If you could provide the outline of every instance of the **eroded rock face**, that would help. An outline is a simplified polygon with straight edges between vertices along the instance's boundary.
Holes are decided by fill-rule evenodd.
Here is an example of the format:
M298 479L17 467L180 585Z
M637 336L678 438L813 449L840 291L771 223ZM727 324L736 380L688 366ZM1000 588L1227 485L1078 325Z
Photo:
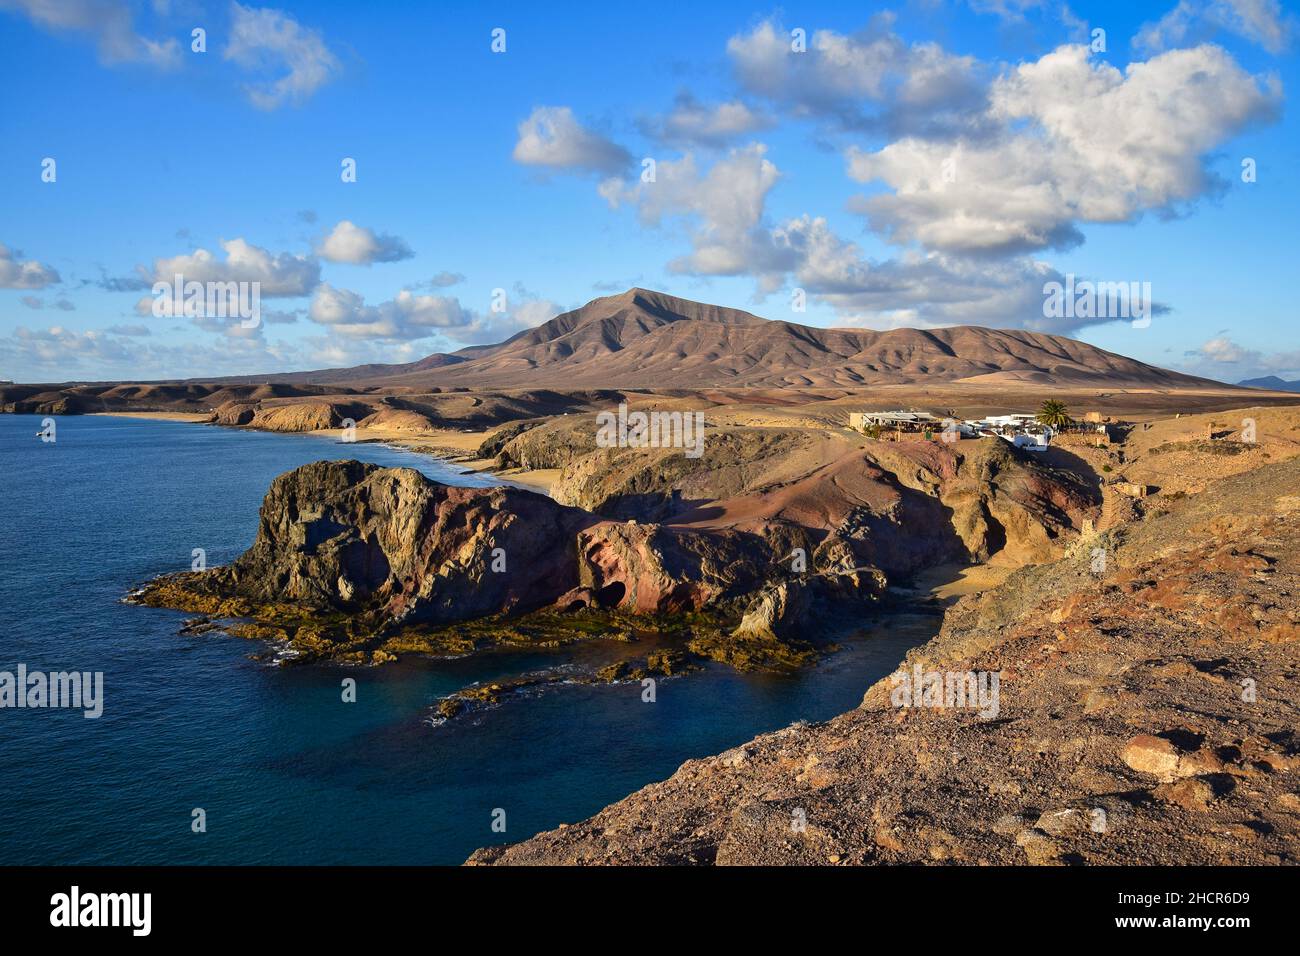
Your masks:
M578 533L578 550L582 585L603 598L603 602L641 613L677 612L700 609L719 601L752 591L778 569L765 541L757 536L731 532L684 532L653 524L601 522Z
M226 426L243 426L251 424L257 411L258 403L247 401L231 400L218 406L209 421L210 424L216 424Z
M252 547L232 564L206 573L190 584L262 603L292 602L306 606L372 614L378 627L401 623L440 623L502 612L525 611L548 604L578 583L574 536L592 518L537 494L508 487L464 488L437 484L411 468L383 468L353 460L309 464L276 478L263 503L257 537Z
M921 498L903 502L895 521L904 529L931 530L937 517L952 530L953 539L948 541L961 559L984 562L995 556L1002 563L1020 565L1059 558L1064 544L1082 527L1085 518L1100 516L1101 490L1086 483L1073 473L1048 466L1002 440L991 438L954 446L941 443L879 443L870 450L879 467L889 472L899 485L932 499L934 507L928 509Z
M676 526L725 528L760 533L775 523L800 528L817 549L847 552L851 566L872 566L898 578L944 562L996 560L1013 565L1049 560L1060 555L1088 517L1100 515L1100 492L1072 473L1043 465L998 438L952 446L940 442L874 443L848 451L789 480L776 480L775 461L768 462L767 481L731 497L697 502L671 519Z
M507 426L515 433L499 444L490 440L484 443L483 452L495 447L496 467L501 468L546 469L561 468L596 449L596 424L594 415L574 414L553 419L533 427Z

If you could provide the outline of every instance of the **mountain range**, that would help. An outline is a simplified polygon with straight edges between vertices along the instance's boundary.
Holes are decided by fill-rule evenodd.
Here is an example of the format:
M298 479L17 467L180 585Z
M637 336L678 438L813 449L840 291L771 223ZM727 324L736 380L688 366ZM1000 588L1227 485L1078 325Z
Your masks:
M962 326L924 330L908 328L885 331L807 326L635 287L618 295L602 297L494 345L474 346L400 365L370 365L273 376L276 381L308 383L364 383L389 386L694 388L701 387L854 387L908 383L1120 385L1146 387L1197 387L1215 383L1152 366L1073 339L1023 330Z
M1288 381L1274 375L1240 381L1239 386L1264 389L1275 391L1300 392L1300 380Z

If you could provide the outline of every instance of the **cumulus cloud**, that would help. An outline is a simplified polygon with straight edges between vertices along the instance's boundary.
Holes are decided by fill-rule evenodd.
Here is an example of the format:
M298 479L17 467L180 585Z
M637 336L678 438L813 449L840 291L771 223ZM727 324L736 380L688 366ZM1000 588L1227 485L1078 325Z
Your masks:
M1184 357L1190 360L1187 367L1196 373L1204 376L1233 382L1272 375L1277 375L1284 378L1293 378L1300 375L1300 350L1269 352L1243 346L1224 334L1205 341L1200 347L1186 352Z
M539 106L518 126L518 137L512 156L519 164L543 167L558 171L577 171L610 174L619 172L628 166L632 157L623 147L581 125L569 107Z
M1044 316L1044 284L1064 281L1064 276L1048 264L1023 257L991 262L934 253L906 252L897 258L875 261L865 256L857 244L838 236L823 218L806 215L786 221L770 231L763 260L754 266L761 287L769 290L788 284L831 306L842 324L880 328L927 327L961 324L1024 328L1057 334L1069 333L1097 320Z
M329 327L338 334L351 338L405 340L417 339L469 326L475 317L462 307L456 298L428 295L416 295L404 289L392 299L376 305L367 305L363 296L349 290L336 288L328 283L321 283L313 296L308 313L312 321Z
M522 302L504 313L484 312L474 313L472 321L464 326L445 330L446 337L460 345L493 344L504 341L512 336L550 320L564 310L552 301L539 299Z
M173 282L176 275L182 275L185 281L212 282L259 282L261 297L291 297L308 295L320 280L320 265L314 259L285 252L276 254L239 238L219 243L225 254L223 259L208 250L200 248L191 253L154 260L151 282ZM141 301L152 305L152 297Z
M253 8L232 2L230 36L222 56L247 70L264 73L262 81L245 85L245 91L253 105L262 110L272 110L284 105L302 103L336 75L341 64L327 46L319 31L306 28L286 12L267 8Z
M128 363L133 355L133 351L116 336L97 330L80 331L54 326L44 329L31 329L19 326L6 340L0 340L0 356L4 357L6 365L70 368L80 367L86 360L110 364Z
M121 0L0 0L0 9L13 10L23 13L39 26L48 31L85 34L94 39L100 60L105 64L142 63L165 69L177 68L182 56L177 39L154 40L135 31L133 5Z
M323 258L332 262L368 265L378 262L394 262L412 257L414 253L404 241L396 236L377 234L369 228L361 227L347 220L341 220L317 247L317 253Z
M1238 363L1247 360L1259 359L1260 353L1242 348L1227 337L1216 337L1205 342L1196 353L1212 362L1231 363Z
M831 120L846 128L925 136L974 129L972 122L980 117L985 85L984 70L974 57L953 55L933 43L908 44L892 31L893 16L881 13L863 31L850 35L819 29L808 38L804 52L793 51L791 31L771 20L764 20L747 33L731 37L726 47L738 80L750 94L764 98L796 115Z
M301 357L292 349L255 340L228 339L218 345L196 344L170 345L152 340L136 331L142 327L124 326L110 329L81 331L58 326L41 329L18 328L8 336L0 337L0 363L15 380L54 382L81 379L128 378L132 379L167 378L221 374L255 374L302 366Z
M35 260L19 261L20 254L0 242L0 288L35 290L42 289L61 281L59 274L56 270Z
M868 258L857 244L834 233L825 218L805 215L771 225L764 216L767 196L781 175L759 144L731 153L703 172L690 155L675 163L659 163L657 182L626 184L612 179L601 185L601 192L612 206L633 205L644 224L657 225L670 218L684 221L693 250L667 263L670 272L702 276L751 276L763 296L784 287L797 287L833 309L843 324L888 328L903 326L928 327L957 324L1020 327L1063 335L1103 320L1070 316L1044 316L1045 283L1066 281L1053 266L1025 256L991 259L935 252L904 251L898 258L876 261Z
M1050 248L1067 248L1083 240L1077 224L1130 222L1148 210L1170 210L1212 191L1217 184L1204 163L1205 154L1252 123L1276 115L1278 91L1244 72L1226 52L1214 45L1174 51L1120 69L1091 59L1086 46L1064 46L1001 77L992 87L989 117L1002 126L999 135L983 143L959 139L943 142L906 137L874 152L851 148L848 154L849 175L862 182L881 181L893 191L860 200L855 207L866 214L872 228L898 241L952 253L1001 255Z
M773 119L737 99L712 105L699 102L687 91L677 97L671 111L665 115L648 119L640 124L645 134L666 144L683 147L700 146L719 147L746 135L769 128L773 125Z
M733 150L703 172L691 153L676 161L661 161L656 165L655 182L605 180L598 190L613 209L626 204L634 206L643 224L658 225L670 218L681 218L686 224L694 247L690 254L672 262L669 267L673 272L714 275L736 275L769 267L761 261L771 247L762 223L766 198L779 179L779 170L767 157L764 144L754 144Z
M1156 52L1204 39L1220 32L1228 32L1258 45L1273 54L1282 53L1288 46L1295 29L1295 18L1284 15L1279 0L1182 0L1157 21L1144 23L1132 41L1137 49Z

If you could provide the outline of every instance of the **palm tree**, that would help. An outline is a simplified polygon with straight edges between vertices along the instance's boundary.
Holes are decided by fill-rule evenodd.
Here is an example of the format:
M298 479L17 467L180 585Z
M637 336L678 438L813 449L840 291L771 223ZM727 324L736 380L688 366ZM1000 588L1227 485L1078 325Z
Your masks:
M1053 399L1043 401L1036 416L1036 421L1041 424L1055 429L1059 429L1071 424L1072 420L1068 413L1068 408L1063 402Z

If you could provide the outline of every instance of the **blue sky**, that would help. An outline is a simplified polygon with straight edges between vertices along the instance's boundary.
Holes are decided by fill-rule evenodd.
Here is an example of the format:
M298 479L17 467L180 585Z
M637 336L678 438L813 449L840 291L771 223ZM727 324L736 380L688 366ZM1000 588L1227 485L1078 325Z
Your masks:
M326 3L276 5L98 0L0 0L0 378L24 381L201 376L396 361L499 339L595 297L638 285L808 324L883 328L967 323L1055 331L1155 363L1234 381L1259 374L1300 375L1292 286L1300 196L1296 121L1288 101L1297 87L1296 12L1274 0L1186 0L1152 4L929 0L878 6L811 3L785 9L728 3L702 5ZM1160 309L1149 327L1045 318L1043 283L1069 274L1102 281L1149 282ZM151 283L180 269L188 278L260 281L263 322L253 330L221 318L154 317ZM356 182L341 182L342 159L356 160ZM206 30L206 53L191 50L193 28ZM1242 182L1242 159L1255 161L1255 182ZM491 50L495 28L505 30L505 52ZM44 159L54 159L55 181L41 181Z

